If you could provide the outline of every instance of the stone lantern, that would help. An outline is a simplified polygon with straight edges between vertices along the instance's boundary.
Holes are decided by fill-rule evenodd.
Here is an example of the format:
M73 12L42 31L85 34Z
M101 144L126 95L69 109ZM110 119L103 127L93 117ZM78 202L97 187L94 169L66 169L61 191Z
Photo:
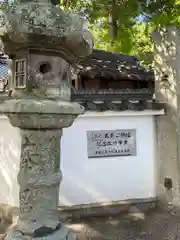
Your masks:
M60 222L58 212L59 186L62 179L62 175L60 169L60 141L63 128L71 126L75 118L84 111L83 107L75 103L70 102L71 83L70 74L71 65L76 64L77 61L91 54L93 43L92 38L88 31L82 30L82 22L76 15L72 15L64 12L57 6L52 5L48 0L41 1L37 1L20 0L19 4L11 6L5 13L1 13L0 24L0 35L3 43L4 51L9 57L9 66L10 70L9 85L11 97L0 105L0 112L8 116L11 124L21 130L22 143L20 167L18 178L18 182L20 187L19 200L19 216L16 228L7 234L6 239L60 239L65 240L75 239L68 229Z

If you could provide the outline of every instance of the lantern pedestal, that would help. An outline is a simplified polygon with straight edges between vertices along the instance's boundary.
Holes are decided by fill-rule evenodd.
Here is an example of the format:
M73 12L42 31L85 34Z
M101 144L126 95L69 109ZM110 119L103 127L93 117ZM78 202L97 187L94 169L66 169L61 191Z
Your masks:
M9 232L6 239L34 239L38 238L42 239L67 240L76 239L60 221L58 212L59 186L62 179L60 168L60 141L62 133L62 129L71 125L78 114L83 113L83 107L75 103L60 101L46 100L42 101L31 99L14 99L6 101L0 105L0 110L4 112L8 113L9 119L12 125L21 129L21 135L22 139L21 148L21 155L20 168L18 176L18 182L20 187L19 202L19 217L15 232Z

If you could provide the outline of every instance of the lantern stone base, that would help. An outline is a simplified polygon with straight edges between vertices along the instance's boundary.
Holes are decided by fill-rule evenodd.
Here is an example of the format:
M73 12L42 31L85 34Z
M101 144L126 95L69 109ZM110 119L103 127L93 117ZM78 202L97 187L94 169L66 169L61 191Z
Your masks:
M72 240L76 239L64 225L60 222L58 213L59 186L63 177L60 168L60 142L62 134L62 129L71 125L78 114L82 113L83 109L80 105L68 102L57 100L13 99L6 101L0 105L0 110L7 114L12 125L21 129L21 152L20 167L18 177L18 182L20 187L19 198L19 216L16 228L7 234L5 239L10 240L24 240L37 239Z
M76 236L74 235L73 234L66 226L62 225L61 225L60 229L53 232L53 233L46 235L42 237L35 237L27 235L25 235L18 231L14 229L10 230L7 235L4 239L7 240L40 240L76 240Z

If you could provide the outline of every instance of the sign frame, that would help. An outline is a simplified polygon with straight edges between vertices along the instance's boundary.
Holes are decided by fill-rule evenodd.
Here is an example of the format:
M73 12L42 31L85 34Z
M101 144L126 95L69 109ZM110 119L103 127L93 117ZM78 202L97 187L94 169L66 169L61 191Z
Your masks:
M136 129L118 129L114 130L94 130L88 131L86 132L87 140L87 150L88 158L99 158L106 157L104 158L111 157L122 157L133 156L137 156L136 132Z

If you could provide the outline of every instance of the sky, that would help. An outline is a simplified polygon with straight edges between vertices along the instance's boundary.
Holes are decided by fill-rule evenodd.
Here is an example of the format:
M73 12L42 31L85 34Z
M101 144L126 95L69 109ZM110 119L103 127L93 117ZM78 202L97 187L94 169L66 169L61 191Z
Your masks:
M138 23L145 22L147 20L148 16L146 15L142 15L142 14L136 18L136 20Z

